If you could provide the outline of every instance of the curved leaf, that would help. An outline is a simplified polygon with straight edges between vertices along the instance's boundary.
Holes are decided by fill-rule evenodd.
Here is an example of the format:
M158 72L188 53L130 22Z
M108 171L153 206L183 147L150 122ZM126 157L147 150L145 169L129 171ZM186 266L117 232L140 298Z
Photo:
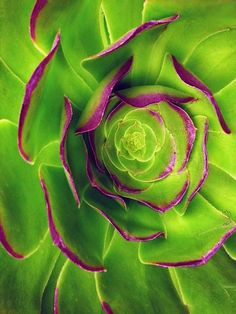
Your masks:
M38 178L37 169L38 165L30 166L25 163L20 156L17 147L17 130L16 126L6 120L1 120L0 127L2 146L0 151L1 167L1 208L0 212L1 216L1 241L6 250L12 255L17 258L23 258L35 251L46 232L47 228L43 196Z
M167 267L188 266L197 266L207 263L208 261L232 234L236 232L236 223L230 222L227 216L223 215L198 194L191 202L185 215L181 216L172 209L163 215L163 221L165 225L167 234L165 238L159 238L149 242L150 243L143 243L140 247L140 259L145 263Z
M94 208L111 223L111 224L120 234L125 240L132 241L148 241L153 239L159 236L162 236L164 231L161 219L158 213L155 212L143 205L137 203L133 201L126 201L126 208L122 207L119 203L103 195L98 191L94 189L88 187L85 192L84 196L87 203Z
M80 267L90 271L106 271L102 265L102 253L105 231L107 224L105 220L96 213L93 209L83 202L79 209L77 206L65 176L62 167L42 166L40 171L41 183L46 202L48 214L48 222L50 231L53 241L70 260Z
M91 92L87 85L77 76L71 71L66 62L60 46L60 35L58 34L51 50L49 53L38 66L34 72L26 86L25 96L22 106L20 117L18 138L20 151L23 158L30 162L34 161L35 158L40 150L51 141L59 138L60 125L64 99L63 98L65 93L79 106L83 107L84 101L89 97ZM53 119L49 120L49 119L53 111ZM81 91L78 96L77 89Z
M22 261L16 260L11 257L0 247L1 259L1 266L4 271L1 275L0 280L0 312L12 314L16 313L21 314L34 314L39 313L39 311L44 290L59 254L59 252L52 244L49 235L47 235L40 245L38 251L28 258Z
M166 269L141 264L137 257L138 247L136 243L129 243L120 237L116 233L113 238L108 252L105 258L105 264L109 272L103 275L97 273L96 278L100 300L106 304L106 308L109 309L106 313L125 313L129 314L138 313L148 313L152 314L159 313L185 313L186 309L179 297L174 287L168 270Z
M182 293L184 301L191 313L196 314L202 312L206 312L210 314L233 313L236 305L236 285L235 266L235 262L230 259L222 248L206 265L200 267L184 268L172 269L176 274L180 289ZM213 300L210 303L209 300Z
M96 289L94 275L79 268L73 264L68 261L63 268L58 279L54 297L54 313L73 313L80 312L86 314L97 313L101 313L101 305L99 301Z

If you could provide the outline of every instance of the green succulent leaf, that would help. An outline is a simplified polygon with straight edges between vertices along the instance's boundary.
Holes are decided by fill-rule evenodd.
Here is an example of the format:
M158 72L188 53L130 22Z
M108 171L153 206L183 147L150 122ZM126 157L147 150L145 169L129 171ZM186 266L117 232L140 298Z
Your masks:
M101 305L97 294L94 275L91 273L82 270L77 267L69 261L67 261L64 266L58 278L57 284L54 295L54 312L58 313L62 312L71 313L76 313L78 310L85 314L94 313L101 313Z
M173 269L173 271L176 275L184 301L191 313L198 313L202 310L206 310L209 313L231 313L236 306L235 299L236 292L235 289L236 284L235 277L235 262L229 258L223 249L221 249L214 258L210 260L208 264L200 267L184 268ZM203 282L205 287L209 289L203 289ZM208 301L212 299L212 303Z
M9 1L3 0L0 6L3 27L0 52L0 104L1 161L0 198L0 252L2 267L0 282L0 312L12 314L61 313L107 314L172 313L209 314L234 313L236 306L236 276L235 272L236 250L236 121L236 4L234 0L178 0L131 0L77 0L71 1L41 0Z
M187 167L189 172L190 179L190 183L188 189L181 202L175 207L178 212L184 214L188 206L188 205L204 183L208 175L208 158L206 144L207 144L208 128L208 123L206 118L202 116L197 116L194 120L197 129L196 138L190 157Z
M7 254L2 248L0 249L1 259L1 265L4 269L4 271L1 275L0 282L0 311L3 313L12 313L27 314L38 313L41 306L41 301L50 276L59 255L59 251L53 246L49 235L47 235L40 244L38 251L33 254L28 258L22 261L14 259ZM37 277L37 281L33 279Z
M142 262L155 265L164 266L195 266L205 264L216 252L219 248L236 230L236 223L229 221L229 217L221 213L201 196L197 194L190 204L186 213L182 216L173 211L174 210L166 212L163 216L163 222L166 228L166 238L158 238L148 243L141 244L140 249L140 257Z
M29 23L30 15L33 5L33 0L25 0L24 3L20 2L16 2L13 0L5 0L1 2L1 13L2 25L1 32L8 35L2 37L0 54L3 59L5 64L24 82L26 82L33 71L42 58L42 54L36 50L33 44L30 39L28 29L29 31ZM14 22L12 21L17 21L17 28Z
M118 191L122 196L130 198L139 201L144 204L158 211L163 212L171 208L175 205L179 203L184 195L188 187L189 183L188 172L184 170L184 172L177 174L173 174L165 178L165 180L159 180L152 183L149 187L142 191L134 191L132 194L132 190L128 191Z
M24 88L24 84L11 70L4 62L1 58L0 63L0 77L1 83L0 88L0 92L2 96L1 103L0 111L0 115L1 119L7 119L13 122L13 123L17 123L20 110L20 107L22 100ZM10 87L9 89L9 85L14 91L14 93L12 93Z
M135 79L137 85L137 78L135 78L135 72L139 72L139 76L141 74L140 71L144 72L142 66L144 62L140 60L145 60L144 55L148 56L148 51L147 47L152 48L153 44L153 40L155 41L160 31L158 25L162 30L165 25L175 21L178 17L176 14L168 18L161 20L152 20L145 23L131 30L118 40L112 44L104 50L83 60L82 65L88 70L92 73L96 73L97 80L101 80L105 75L115 68L117 64L120 64L129 57L134 56L134 61L132 75ZM155 29L152 31L153 27Z
M51 272L44 290L43 293L41 300L41 312L44 313L52 313L54 309L54 298L57 281L60 274L64 265L66 262L66 257L61 253L60 253L57 259Z
M100 84L98 88L95 92L83 111L78 123L77 133L82 133L94 130L100 124L109 100L109 98L115 85L126 75L130 68L132 63L132 59L129 60L114 70L106 76Z
M90 271L103 271L105 270L102 264L102 251L105 231L107 225L105 220L90 207L90 206L83 202L78 208L65 176L62 168L43 165L41 168L40 173L41 182L44 193L47 206L48 216L48 223L53 241L70 260L80 267ZM59 192L63 190L63 194Z
M85 192L85 201L107 219L120 234L123 238L129 241L148 241L163 235L164 229L160 215L151 210L144 205L135 202L131 200L126 202L126 208L122 207L116 200L112 200L95 189L90 188L88 187Z
M0 150L1 158L1 208L0 212L1 216L1 241L3 245L9 253L17 258L23 258L33 253L38 247L39 243L44 236L47 230L46 218L45 213L43 195L40 189L40 184L38 178L38 163L34 166L29 166L23 161L18 152L17 145L17 127L8 120L1 120L0 125L1 139L4 149Z
M131 29L136 27L141 24L142 18L143 0L136 0L129 2L122 0L118 2L113 0L112 1L108 0L102 0L102 6L105 16L107 22L107 26L112 43L113 42L129 31Z
M236 236L234 233L230 238L225 244L224 247L226 251L233 260L236 260Z
M228 218L229 222L232 221L236 222L236 200L235 202L236 194L236 180L230 175L224 171L213 164L209 164L209 174L207 179L200 192L208 201L220 211L224 213ZM216 194L219 197L215 197Z
M123 311L126 313L148 313L153 314L159 312L167 313L170 311L177 313L185 313L186 309L179 297L173 285L168 269L159 268L152 266L141 264L137 257L138 245L135 243L126 243L119 235L115 234L113 238L108 252L104 261L108 271L105 275L96 274L96 278L100 300L106 304L106 308L110 308L113 313L120 313Z
M20 116L18 138L20 151L23 158L32 163L40 150L51 141L58 139L60 132L61 117L63 113L64 92L68 92L71 96L71 100L76 102L78 106L82 106L83 101L89 97L91 92L87 85L71 71L64 58L60 45L60 36L58 33L52 48L49 53L38 66L34 72L26 86L24 101L23 102ZM50 124L48 122L48 118L51 114L53 111L53 118ZM76 88L80 89L80 93L79 98L77 95ZM60 80L54 80L55 76L60 78ZM48 105L48 101L50 101L50 105Z

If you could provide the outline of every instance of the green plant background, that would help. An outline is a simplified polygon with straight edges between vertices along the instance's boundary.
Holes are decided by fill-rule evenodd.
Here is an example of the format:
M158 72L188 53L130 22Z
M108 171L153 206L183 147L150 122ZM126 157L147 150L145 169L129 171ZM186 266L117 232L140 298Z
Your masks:
M236 225L236 78L236 3L232 0L201 1L149 0L120 1L106 0L58 1L48 0L37 22L35 43L31 39L29 33L30 18L35 2L31 0L1 0L1 25L2 29L0 86L1 104L0 108L1 156L1 198L0 219L9 243L20 256L16 259L0 248L0 313L26 314L55 312L55 289L58 291L56 306L59 313L104 313L100 303L107 302L114 313L200 313L213 314L217 313L234 314L236 309L236 234L232 235L207 264L199 267L166 268L148 265L148 261L158 257L177 260L183 256L190 260L211 242L215 243L218 236ZM207 115L210 125L208 144L210 169L207 181L184 215L173 212L166 214L166 220L170 222L169 237L166 242L159 238L146 244L125 241L93 208L92 200L101 201L94 193L80 211L76 207L64 173L58 153L61 136L64 94L69 97L73 105L74 116L72 126L76 126L82 110L97 88L100 81L122 61L134 55L134 63L130 74L124 79L119 87L162 84L202 99L201 107L186 106L186 111L198 115ZM61 34L61 41L57 52L32 98L33 110L26 126L28 134L26 146L34 162L31 166L23 160L19 153L17 145L17 127L26 85L35 69L48 53L58 30ZM49 234L45 202L39 179L39 171L48 184L53 206L62 210L54 213L57 225L70 247L91 265L103 265L108 272L98 273L86 272L71 262L53 243ZM178 79L170 64L171 54L210 88L232 132L229 136L223 132L211 106L201 94ZM168 17L180 13L179 19L165 27L155 28L143 33L123 48L104 58L88 59L118 39L128 31L146 21ZM79 166L74 151L85 152L81 141L70 132L67 149L71 167L82 182L86 182L83 171L85 160L81 159ZM139 212L137 220L141 219L150 228L164 230L161 223L152 221L153 213L142 215L142 205L136 205ZM126 227L135 215L131 205L130 216L123 222ZM194 241L200 241L200 250L195 252ZM158 244L161 250L156 253L155 248Z

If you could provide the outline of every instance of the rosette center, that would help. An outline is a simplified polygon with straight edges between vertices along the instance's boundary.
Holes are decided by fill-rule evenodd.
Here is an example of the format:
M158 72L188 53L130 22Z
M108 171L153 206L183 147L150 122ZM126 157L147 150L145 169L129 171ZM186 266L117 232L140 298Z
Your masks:
M141 150L141 149L145 147L145 135L141 132L136 131L132 132L131 130L131 132L125 135L124 136L122 139L124 146L130 153L134 153Z

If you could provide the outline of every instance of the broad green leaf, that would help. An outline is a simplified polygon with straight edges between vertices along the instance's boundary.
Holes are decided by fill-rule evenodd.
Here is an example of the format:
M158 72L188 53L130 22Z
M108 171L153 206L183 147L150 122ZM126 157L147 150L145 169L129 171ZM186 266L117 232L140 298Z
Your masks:
M88 187L85 192L84 196L85 200L88 204L94 208L110 222L126 240L135 241L143 241L152 239L163 234L164 230L161 219L160 214L155 212L151 209L146 206L131 200L127 200L125 208L121 206L118 202L102 194L95 189Z
M127 59L129 60L116 67L100 82L99 86L93 94L81 114L78 124L77 132L82 133L94 130L100 124L106 109L108 105L111 94L115 86L129 71L131 67L132 63L132 59Z
M158 238L147 243L142 243L140 247L140 257L143 263L154 264L164 266L196 266L206 263L214 254L217 250L227 239L232 233L236 231L236 223L229 221L228 217L222 214L202 197L198 194L191 202L184 216L177 214L175 210L170 210L163 215L163 222L166 228L166 238Z
M46 284L43 293L41 300L41 313L44 314L48 314L53 313L54 305L54 298L57 281L60 274L62 270L63 265L66 263L66 257L61 253L60 253L54 265L54 267Z
M17 1L11 0L2 0L1 3L1 32L4 36L2 34L0 54L4 61L11 70L21 79L25 82L27 81L30 75L43 56L34 46L30 39L29 32L29 26L30 14L33 7L34 1L32 0Z
M209 172L208 177L203 186L200 192L208 201L220 211L227 216L230 224L230 220L236 222L236 180L231 176L220 168L212 164L209 164Z
M169 176L161 180L151 183L145 183L150 185L143 191L137 193L131 192L133 191L127 192L119 191L119 194L125 197L137 200L154 209L158 211L164 212L166 210L171 208L178 203L179 203L186 191L189 183L189 180L187 171L183 171L182 173L169 175ZM138 182L144 184L144 182L139 181L135 180Z
M207 38L212 34L216 32L231 26L235 26L235 19L236 5L234 1L230 0L222 5L221 1L217 2L209 0L199 3L198 0L189 1L183 0L178 1L152 0L147 0L144 5L143 20L144 22L150 20L164 18L177 13L181 15L175 23L169 25L168 29L163 33L153 51L157 60L163 60L163 53L168 52L176 57L180 62L184 64L187 57L199 43ZM156 69L156 75L158 75L162 62L153 64Z
M53 246L49 235L47 235L40 244L38 251L28 258L22 261L11 258L1 247L0 251L1 257L1 264L2 272L0 278L0 312L10 314L35 314L39 313L42 298L44 291L60 252Z
M208 123L206 118L202 116L198 116L193 120L197 130L196 134L196 138L193 147L189 160L187 164L187 168L189 172L190 182L188 189L182 200L175 208L180 214L184 214L188 206L192 199L205 181L208 174L208 158L206 144L207 144L208 130Z
M200 80L206 84L210 90L214 93L221 89L227 85L236 78L236 62L235 58L236 50L236 25L234 28L228 27L224 29L210 35L205 39L202 40L194 49L185 61L186 67L196 75ZM235 13L236 11L236 5L235 7Z
M208 156L209 162L216 166L217 166L223 170L236 179L236 165L235 161L236 151L236 134L226 134L222 132L216 132L210 131L208 135L207 148L208 152Z
M126 85L132 83L132 85L144 85L148 75L147 67L153 62L160 62L154 58L150 58L150 52L152 49L154 44L166 25L176 20L177 16L175 15L163 20L149 21L131 30L110 46L104 50L83 60L82 65L88 70L96 76L97 80L101 80L102 78L119 64L120 64L132 56L134 60L131 73L126 80ZM150 61L147 66L146 60Z
M236 306L236 280L235 261L231 260L224 251L222 248L206 265L199 267L193 267L173 269L172 271L175 272L184 301L190 313L194 314L203 313L211 314L234 313Z
M185 313L187 310L179 298L170 276L168 269L141 264L137 257L138 249L137 243L131 243L124 240L116 233L112 240L111 244L105 259L105 264L107 268L107 273L102 274L97 274L96 278L99 295L101 302L105 302L111 308L112 312L117 314L124 313L130 314L147 313L151 314L160 313Z
M17 124L19 115L21 103L22 101L24 89L24 84L7 66L1 59L0 62L0 78L1 82L0 89L1 98L0 113L0 119L7 119Z
M236 126L234 118L236 114L235 97L236 99L236 79L215 94L215 98L218 103L221 104L222 111L225 118L232 132L236 133Z
M191 119L184 110L175 105L163 102L157 107L164 121L166 127L170 133L173 137L176 147L176 161L175 165L174 170L178 171L182 171L186 167L192 148L194 144L195 136L195 127Z
M141 22L142 16L141 17L144 0L138 0L128 1L122 0L118 1L114 0L103 0L102 3L103 10L106 18L107 23L107 27L112 41L113 42L119 38L131 29L138 26Z
M85 271L79 268L75 265L68 261L63 268L58 279L55 294L55 309L60 313L77 313L90 314L101 313L101 305L97 294L95 282L94 274Z
M62 48L66 59L73 69L87 81L90 86L95 88L97 84L93 77L82 68L80 64L81 60L103 49L103 43L99 25L101 0L96 0L92 1L87 0L77 1L67 1L59 2L55 0L50 0L45 3L41 10L32 13L31 20L31 35L35 40L38 45L47 51L49 50L53 39L60 29L62 41Z
M195 100L191 97L189 97L189 94L184 93L176 89L169 87L158 85L144 85L142 86L138 86L125 89L116 92L116 95L122 100L128 104L132 105L132 106L141 108L154 103L159 103L163 101L170 101L174 103L184 103L189 102Z
M107 222L93 209L85 203L83 201L79 208L78 208L65 176L63 169L60 167L44 166L41 167L40 174L42 186L43 188L48 211L48 218L51 235L55 244L59 247L66 256L79 266L90 271L104 271L102 264L102 253Z
M33 161L41 149L51 141L59 139L60 131L61 117L63 113L64 101L64 94L68 95L72 102L76 103L77 106L81 108L84 106L84 102L89 98L91 92L87 85L77 76L71 70L65 60L60 44L60 38L58 34L55 43L50 52L39 65L33 74L26 87L26 91L24 101L22 107L19 126L19 149L26 160Z
M7 120L1 120L0 127L2 148L0 152L1 156L1 207L0 213L1 215L1 223L5 237L5 248L8 242L9 247L6 249L13 255L19 258L22 258L30 254L37 249L40 241L44 236L47 229L45 206L37 171L39 165L31 166L24 162L20 156L17 147L17 127Z
M230 237L225 244L224 247L229 256L233 259L236 260L236 233Z

